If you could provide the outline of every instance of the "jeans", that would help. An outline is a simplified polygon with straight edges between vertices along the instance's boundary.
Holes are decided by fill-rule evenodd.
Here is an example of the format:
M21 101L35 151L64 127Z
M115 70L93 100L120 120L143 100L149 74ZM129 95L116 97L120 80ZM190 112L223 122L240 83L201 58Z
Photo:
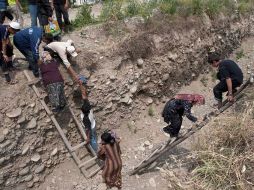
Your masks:
M96 131L96 127L95 127L91 129L90 136L90 144L94 151L97 153L98 149L97 138Z
M228 86L227 88L226 80L222 80L224 81L220 81L213 89L214 96L216 100L222 102L222 98L223 100L222 96L223 92L229 91L228 90ZM239 87L242 83L238 82L238 81L233 79L232 82L232 90L235 91L235 88Z
M64 9L64 5L60 5L56 4L54 6L56 14L57 21L61 30L63 28L62 15L64 20L65 25L69 25L70 23L69 19L68 10L66 10Z
M4 54L0 53L0 65L2 68L3 73L8 72L10 68L14 67L13 66L12 62L11 60L6 62L3 57L3 55ZM6 48L6 54L8 58L11 58L13 55L13 47L12 45L8 45L7 43Z
M29 6L29 10L31 18L31 26L37 26L37 22L38 12L38 7L39 6L35 5L30 4Z

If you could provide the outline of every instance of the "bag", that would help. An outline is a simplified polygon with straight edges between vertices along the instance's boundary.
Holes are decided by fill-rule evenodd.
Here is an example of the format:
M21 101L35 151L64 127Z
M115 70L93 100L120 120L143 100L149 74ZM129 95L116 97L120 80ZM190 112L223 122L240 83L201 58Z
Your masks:
M61 34L61 30L59 26L57 21L55 20L51 21L53 22L49 22L49 24L45 26L44 31L45 29L45 33L51 34L54 38L55 37Z

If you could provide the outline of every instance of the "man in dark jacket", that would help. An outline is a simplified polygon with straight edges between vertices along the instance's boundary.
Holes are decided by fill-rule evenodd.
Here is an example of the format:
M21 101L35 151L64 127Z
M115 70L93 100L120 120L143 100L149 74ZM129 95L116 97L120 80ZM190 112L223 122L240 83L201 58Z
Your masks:
M178 134L181 128L182 123L183 119L183 115L185 115L189 120L193 122L197 122L198 119L191 114L191 109L193 105L199 104L203 104L205 103L205 99L202 95L194 94L178 94L172 99L167 102L164 108L162 114L163 119L164 117L164 122L169 123L170 121L170 125L168 125L169 126L163 128L163 132L170 134L170 137L178 137Z
M69 25L70 24L68 12L69 6L69 0L53 0L54 7L56 14L57 21L59 25L59 26L62 30L63 28L62 15L64 20L65 25Z
M233 93L236 92L236 88L240 86L243 82L243 75L242 71L239 67L234 61L230 60L221 60L220 56L216 53L212 53L208 55L208 63L210 63L213 67L218 68L217 78L221 81L214 87L213 91L215 99L218 101L218 108L219 110L222 105L222 93L228 91L227 97L229 102L234 100Z
M38 9L38 13L40 24L44 29L44 26L48 24L49 22L53 21L52 17L53 13L53 11L49 2L49 0L37 0Z
M32 70L35 77L39 77L38 67L39 53L39 46L41 42L43 36L43 32L42 28L38 27L32 27L30 28L29 28L22 30L14 35L14 39L13 40L14 44L17 48L26 58L29 63L29 69L31 69Z

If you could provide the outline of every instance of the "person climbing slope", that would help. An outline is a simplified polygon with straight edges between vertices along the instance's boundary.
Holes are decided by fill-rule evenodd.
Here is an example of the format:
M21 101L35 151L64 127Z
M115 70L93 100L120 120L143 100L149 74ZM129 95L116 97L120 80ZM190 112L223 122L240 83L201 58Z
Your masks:
M234 99L233 95L236 90L236 88L240 86L243 82L243 74L241 69L240 68L234 61L230 60L222 60L219 55L220 54L213 52L215 53L210 53L208 56L208 63L209 63L214 67L218 69L217 78L220 82L213 88L214 97L218 102L217 106L219 110L221 108L222 104L223 96L222 98L223 92L224 92L228 91L227 96L228 101L233 101Z
M178 94L172 99L167 102L164 108L162 114L163 119L164 117L164 123L165 121L168 125L169 123L171 124L163 128L164 132L169 134L171 138L172 137L178 137L179 131L180 131L183 119L183 115L184 115L190 120L195 123L198 119L191 114L191 109L193 105L201 104L205 104L205 99L202 95L194 94Z

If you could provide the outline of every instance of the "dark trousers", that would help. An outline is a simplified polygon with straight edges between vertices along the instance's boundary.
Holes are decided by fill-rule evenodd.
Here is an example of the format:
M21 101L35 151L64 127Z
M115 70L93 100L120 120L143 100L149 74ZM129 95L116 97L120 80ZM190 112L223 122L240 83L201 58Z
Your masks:
M173 113L173 112L168 115L169 117L170 125L167 126L167 131L173 136L177 136L181 128L182 123L183 119L182 115L178 113Z
M13 66L12 61L8 61L8 62L5 61L2 53L0 53L0 63L2 70L5 74L6 71L7 73L9 69L12 68L13 68ZM8 45L7 43L6 48L6 54L8 57L12 57L13 55L13 47L12 45Z
M14 17L13 16L9 10L4 10L6 11L0 11L0 24L3 24L5 20L5 16L6 17L10 20L13 20Z
M227 83L226 85L226 80L222 80L224 81L220 81L213 89L214 96L216 100L221 101L222 101L223 97L222 96L223 92L227 92L228 90ZM243 83L238 82L238 81L233 79L232 82L232 87L233 91L236 91L234 90L242 84Z
M64 9L64 5L62 5L54 4L54 6L56 14L57 21L59 25L60 28L63 29L63 25L62 18L63 17L65 25L69 25L70 23L69 19L68 10L66 10Z

